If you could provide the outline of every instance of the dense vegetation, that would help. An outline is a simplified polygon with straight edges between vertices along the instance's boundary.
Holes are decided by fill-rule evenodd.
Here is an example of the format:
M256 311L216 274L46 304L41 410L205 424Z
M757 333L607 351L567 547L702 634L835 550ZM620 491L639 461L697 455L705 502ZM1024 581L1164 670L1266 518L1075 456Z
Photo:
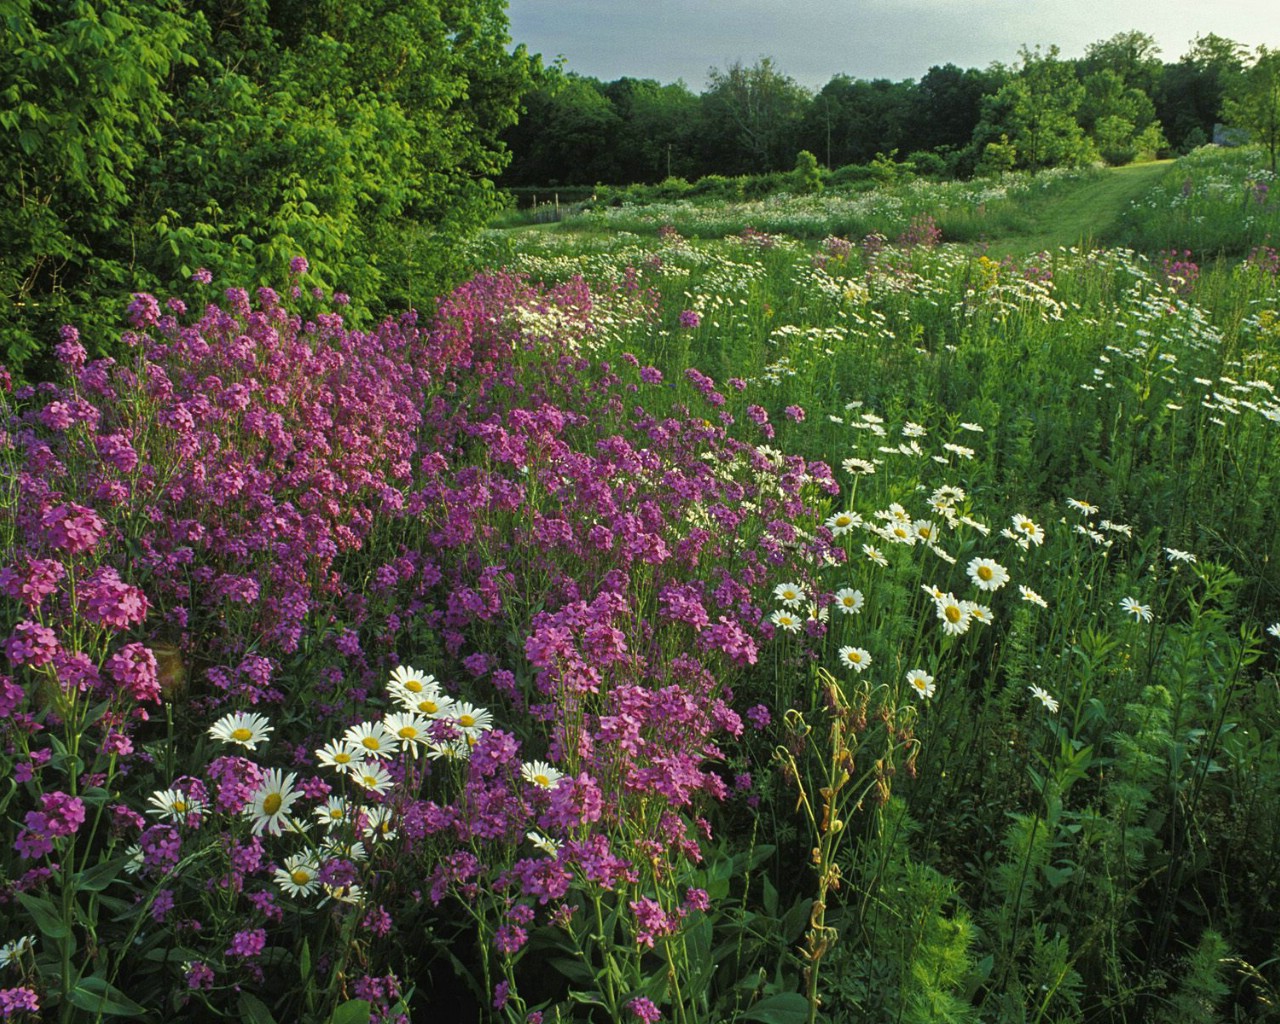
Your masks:
M91 359L74 327L61 330L53 380L0 388L4 748L0 1003L13 1021L103 1019L346 1022L420 1019L631 1022L973 1021L1208 1022L1275 1015L1278 958L1280 552L1273 494L1280 447L1280 256L1267 244L1213 265L1180 248L1149 258L1128 249L1064 249L1002 258L941 240L954 185L886 190L868 234L806 241L753 224L757 208L631 210L632 230L586 218L549 230L486 234L469 255L498 266L444 296L433 313L353 331L300 257L280 293L196 275L184 297L133 296L118 361ZM1197 151L1125 213L1134 232L1180 234L1203 222L1274 233L1280 225L1262 150ZM1051 201L1098 178L1008 178L992 209Z
M342 286L360 317L424 303L458 276L455 241L482 224L496 202L490 181L505 165L498 133L513 123L530 64L521 50L510 56L502 0L367 2L112 0L104 3L13 0L0 21L0 355L12 367L47 347L62 322L74 318L95 353L118 319L120 293L180 285L196 267L209 267L246 285L282 279L292 255L307 251L317 285Z
M967 176L1004 170L1083 165L1100 159L1115 166L1159 154L1183 153L1214 140L1215 124L1234 124L1273 148L1280 125L1280 57L1263 47L1251 54L1241 45L1213 34L1197 38L1177 62L1163 63L1153 37L1133 30L1091 45L1080 60L1063 59L1057 49L1022 49L1016 62L979 70L935 65L918 81L863 80L839 74L814 94L799 86L769 59L712 70L708 90L697 96L685 85L624 78L608 84L553 67L538 78L523 99L528 115L504 134L515 156L501 181L509 186L531 186L654 183L670 176L687 179L789 171L801 150L811 153L828 169L871 163L878 155L906 164L921 174Z

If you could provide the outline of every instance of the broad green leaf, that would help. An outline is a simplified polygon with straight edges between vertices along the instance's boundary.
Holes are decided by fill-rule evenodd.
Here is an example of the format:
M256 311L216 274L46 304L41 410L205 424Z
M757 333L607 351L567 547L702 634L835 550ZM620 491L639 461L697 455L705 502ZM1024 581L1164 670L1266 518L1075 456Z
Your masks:
M109 1016L138 1017L146 1014L146 1009L131 999L124 993L110 984L103 978L97 975L81 978L67 996L69 1002L80 1009Z
M797 993L780 993L765 998L747 1010L742 1019L746 1021L754 1021L763 1024L802 1024L808 1018L809 1004L805 997Z
M257 1024L277 1024L268 1007L258 998L247 992L241 992L237 1003L242 1020Z
M73 884L76 889L94 892L100 892L109 886L112 881L117 877L124 863L123 858L117 858L100 863L73 875Z
M371 1005L367 1000L359 999L351 999L335 1008L330 1020L330 1024L369 1024L371 1017Z
M18 893L18 900L31 916L40 932L47 937L54 940L61 940L70 936L70 927L61 917L57 909L50 900L27 893Z

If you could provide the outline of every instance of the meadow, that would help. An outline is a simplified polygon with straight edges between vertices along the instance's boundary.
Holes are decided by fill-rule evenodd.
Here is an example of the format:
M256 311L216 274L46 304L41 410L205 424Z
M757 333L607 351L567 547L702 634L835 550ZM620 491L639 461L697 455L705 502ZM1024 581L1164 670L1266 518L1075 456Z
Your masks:
M600 207L551 228L489 231L473 254L490 268L424 311L356 332L298 257L291 281L252 293L200 270L182 297L133 296L117 359L91 360L73 325L56 342L57 380L2 383L0 604L5 623L0 1016L17 1021L145 1020L631 1022L1205 1022L1274 1019L1280 1011L1280 547L1276 526L1280 440L1280 208L1258 150L1192 153L1097 223L1108 243L1006 253L1000 237L1045 229L1045 215L1101 171L958 185L899 182L874 193Z

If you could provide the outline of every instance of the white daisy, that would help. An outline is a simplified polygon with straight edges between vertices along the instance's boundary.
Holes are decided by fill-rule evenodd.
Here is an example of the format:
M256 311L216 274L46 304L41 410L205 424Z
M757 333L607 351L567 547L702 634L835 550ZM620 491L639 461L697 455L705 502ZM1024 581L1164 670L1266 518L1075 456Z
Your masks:
M966 572L975 585L981 590L991 592L998 590L1007 583L1010 577L1007 569L990 559L982 558L974 558L967 566Z
M349 819L350 809L346 801L340 797L330 796L323 805L315 808L313 812L318 821L327 829L331 829L342 824Z
M300 795L293 788L297 773L289 773L286 777L279 767L268 770L263 781L255 792L245 813L253 818L252 832L256 835L265 832L272 835L280 835L286 826L289 809Z
M33 952L36 939L36 935L27 935L0 945L0 969L7 967L11 964L19 962L25 953Z
M492 728L492 715L490 711L462 702L456 702L451 709L449 715L450 719L454 721L465 737L476 738L482 733Z
M342 737L345 741L360 750L362 757L369 758L388 759L396 754L400 745L399 739L381 722L362 722L348 728Z
M553 789L564 775L545 761L534 761L521 765L521 775L524 780L542 789Z
M374 841L389 841L395 839L396 835L394 812L389 807L383 806L363 808L361 812L362 828L361 833Z
M420 694L402 693L393 694L393 698L404 709L429 719L447 717L454 703L453 699L437 691L428 691Z
M406 748L423 744L428 742L429 719L412 712L406 713L387 713L383 720L384 727Z
M1067 505L1074 510L1090 517L1099 511L1098 507L1092 505L1086 502L1071 498L1067 498Z
M855 513L848 511L832 514L824 523L834 536L842 536L861 524L861 517Z
M208 733L214 738L225 742L238 744L252 751L260 744L266 741L273 728L264 716L252 713L234 712L224 716L208 729Z
M1190 564L1196 563L1197 559L1195 554L1177 549L1166 547L1165 550L1168 560L1172 563L1174 562Z
M805 591L799 584L789 583L783 583L776 586L773 595L785 605L795 609L801 605L805 597Z
M799 617L784 609L774 611L770 617L770 622L778 629L787 632L795 633L799 631L802 624Z
M1040 687L1035 685L1027 687L1034 697L1038 699L1049 712L1054 713L1058 712L1059 706L1058 701L1045 690Z
M535 848L554 857L561 847L562 843L536 832L530 831L526 835Z
M376 761L364 761L351 765L348 769L348 774L355 784L368 791L383 794L390 790L394 784L394 780L383 765Z
M871 664L871 655L865 649L851 646L844 646L839 649L838 656L842 664L860 674Z
M275 869L275 883L287 894L293 896L309 895L318 888L319 865L310 853L299 853L286 858L283 867Z
M415 694L426 692L433 689L438 689L438 684L434 676L411 667L402 665L393 670L390 677L389 688Z
M864 544L862 547L862 551L867 558L876 564L885 567L889 565L887 557L877 548L872 545Z
M942 621L944 631L952 636L967 633L971 620L967 603L956 599L953 594L947 593L936 600L935 605L938 617Z
M1268 627L1267 632L1275 638L1280 640L1280 622L1277 622Z
M177 789L169 789L156 792L148 800L153 805L147 809L147 813L156 815L162 819L181 824L186 823L189 815L199 815L204 809L203 804L198 800Z
M322 766L333 767L342 770L359 761L363 755L360 748L343 739L337 739L315 751L316 756Z
M1125 613L1133 615L1136 621L1151 622L1153 617L1150 606L1141 604L1137 599L1130 597L1125 597L1120 602L1120 606Z
M1019 584L1018 589L1022 600L1039 606L1043 608L1047 608L1049 604L1039 594L1030 588Z
M1014 532L1031 544L1038 545L1042 544L1044 539L1044 533L1037 524L1025 515L1017 514L1012 517Z
M860 590L846 587L836 592L834 596L835 607L844 614L856 614L861 612L865 602L864 596Z
M965 608L972 620L977 621L985 625L991 625L994 621L991 609L987 606L976 602L966 601Z
M906 679L916 696L922 699L932 698L937 688L933 676L920 669L914 669L907 672Z

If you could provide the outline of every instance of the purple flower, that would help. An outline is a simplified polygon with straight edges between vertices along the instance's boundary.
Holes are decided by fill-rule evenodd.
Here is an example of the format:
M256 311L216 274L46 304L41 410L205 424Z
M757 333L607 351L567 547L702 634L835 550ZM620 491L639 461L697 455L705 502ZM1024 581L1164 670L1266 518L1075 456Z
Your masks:
M266 944L266 929L258 928L236 932L230 945L224 955L231 957L252 958L261 954Z
M15 666L28 665L33 668L40 668L52 662L59 649L56 634L50 628L29 620L23 620L18 623L5 643L5 654Z
M678 321L681 328L692 329L699 327L701 321L700 314L696 311L687 309L682 311L679 315Z
M51 547L72 554L81 554L92 550L102 538L106 530L106 524L96 512L86 507L71 503L66 503L54 507L44 514L40 524L46 540Z
M210 271L204 268L199 268L191 274L190 279L194 284L206 285L212 282L212 275Z
M215 979L215 973L209 966L202 961L192 961L186 966L186 982L189 990L210 990L213 986Z
M136 701L160 703L161 695L157 672L157 663L153 652L142 643L130 643L120 649L105 664L106 669L121 687Z
M787 416L791 418L794 422L799 423L805 421L805 410L800 405L788 405L784 411Z
M635 1016L639 1020L647 1024L657 1024L662 1018L662 1014L653 1002L646 997L638 996L627 1003L627 1007Z
M751 724L756 730L761 731L769 726L771 719L771 714L767 706L758 703L746 712L746 716Z
M20 1013L37 1013L40 1008L39 1000L35 991L25 986L0 989L0 1019L8 1019Z
M296 256L290 260L290 272L296 275L302 275L308 272L309 267L308 262L304 256Z
M60 791L55 792L43 794L41 798L43 815L48 833L53 836L62 837L73 835L85 821L85 808L82 800Z

